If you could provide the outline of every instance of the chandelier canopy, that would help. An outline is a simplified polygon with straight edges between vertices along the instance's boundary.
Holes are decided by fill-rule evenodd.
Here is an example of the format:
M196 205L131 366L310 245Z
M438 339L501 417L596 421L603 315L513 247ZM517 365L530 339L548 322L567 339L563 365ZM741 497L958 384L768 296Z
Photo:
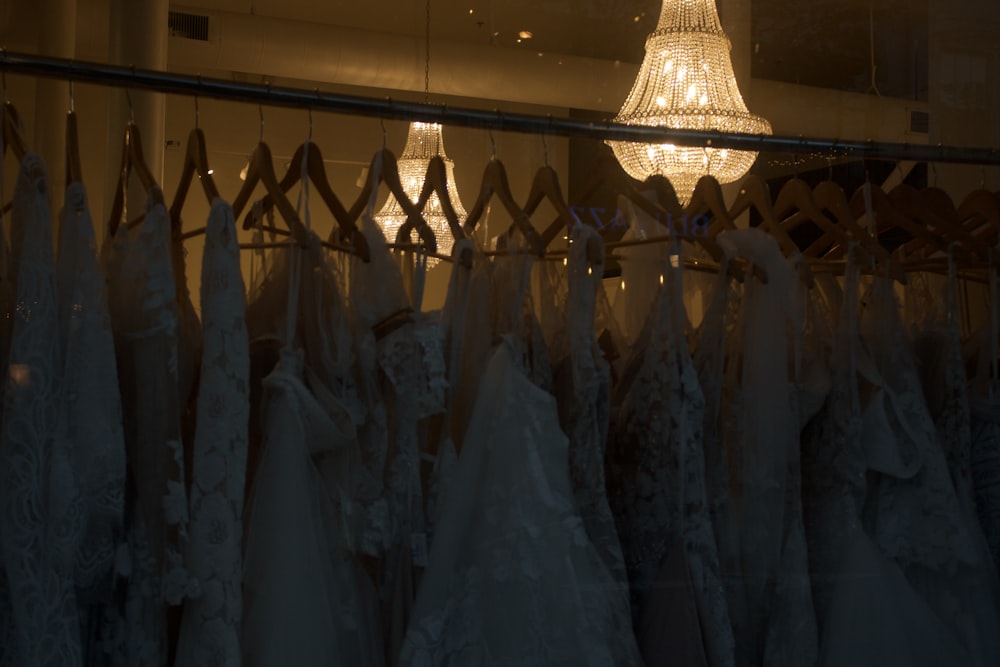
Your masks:
M771 127L768 121L749 112L739 90L730 58L731 45L721 26L714 0L663 0L658 29L647 38L644 58L637 78L615 121L627 124L685 129L762 134L771 134ZM608 141L626 173L642 181L653 174L665 175L671 181L682 200L688 201L699 178L707 173L722 183L737 181L750 169L757 157L757 152L660 144Z
M466 212L459 198L454 179L454 162L447 157L443 144L441 124L414 122L410 124L405 148L397 161L401 184L410 201L417 203L431 159L436 156L440 156L445 165L447 190L452 207L460 220L465 220ZM437 192L431 194L423 211L424 218L436 236L438 253L449 255L454 241L451 229L442 208ZM399 230L408 217L395 197L390 197L374 219L381 227L390 243L394 241ZM428 265L437 264L437 258L429 258ZM411 235L415 243L417 239L415 230Z

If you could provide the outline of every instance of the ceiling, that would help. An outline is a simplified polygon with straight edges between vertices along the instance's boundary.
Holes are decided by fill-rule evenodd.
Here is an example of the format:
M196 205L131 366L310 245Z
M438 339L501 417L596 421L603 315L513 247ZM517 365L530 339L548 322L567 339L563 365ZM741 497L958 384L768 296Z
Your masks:
M948 14L949 0L809 0L808 4L789 0L718 0L724 13L750 7L753 77L858 92L871 92L874 87L883 95L924 100L927 95L928 39L929 7L939 7L937 16L961 22L966 28L983 27L981 19L995 0L954 0L966 6L965 13ZM431 0L431 61L433 67L435 42L474 43L538 53L571 55L637 64L642 58L645 38L655 27L661 0ZM177 9L220 11L338 25L412 36L425 34L425 3L418 0L178 0L170 5ZM19 0L0 0L0 43L10 49L29 48L37 34L42 3ZM78 54L95 58L107 51L107 19L111 0L78 0ZM875 46L876 79L873 88L871 45ZM970 14L968 7L985 7ZM521 37L522 30L530 32L530 38Z
M436 40L470 42L553 53L635 61L641 59L644 37L654 28L660 5L658 0L431 0L431 45ZM425 30L426 4L417 0L189 0L185 5L198 8L245 13L422 36ZM527 39L518 36L524 30L533 35Z

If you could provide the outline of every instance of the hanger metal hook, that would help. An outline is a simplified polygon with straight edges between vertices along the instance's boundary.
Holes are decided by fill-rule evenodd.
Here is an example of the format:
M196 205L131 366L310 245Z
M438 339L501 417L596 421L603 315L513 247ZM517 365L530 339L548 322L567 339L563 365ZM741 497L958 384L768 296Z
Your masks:
M73 81L71 78L68 82L69 109L69 113L75 113L74 85Z
M543 146L543 154L544 164L547 168L549 165L549 151L546 134L542 133L541 137Z
M263 143L264 133L264 120L263 105L259 103L258 107L259 113L259 143Z
M312 109L311 106L308 110L308 128L307 141L310 142L312 141L313 131L313 116Z
M491 160L496 160L497 156L497 150L495 138L492 128L488 132L491 150Z
M200 118L199 99L197 93L194 97L194 125L195 129L199 129Z
M380 124L382 132L382 138L383 140L382 145L382 149L385 150L387 146L387 130L384 118L380 118Z

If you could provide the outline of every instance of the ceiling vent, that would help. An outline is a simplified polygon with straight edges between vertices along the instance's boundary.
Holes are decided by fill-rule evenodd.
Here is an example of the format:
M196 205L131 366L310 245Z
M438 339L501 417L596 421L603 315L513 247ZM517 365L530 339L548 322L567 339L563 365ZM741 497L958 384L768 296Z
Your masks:
M168 17L169 36L200 41L209 41L209 16L175 11L170 11Z
M912 133L929 134L929 113L925 111L910 110L910 116L909 131Z

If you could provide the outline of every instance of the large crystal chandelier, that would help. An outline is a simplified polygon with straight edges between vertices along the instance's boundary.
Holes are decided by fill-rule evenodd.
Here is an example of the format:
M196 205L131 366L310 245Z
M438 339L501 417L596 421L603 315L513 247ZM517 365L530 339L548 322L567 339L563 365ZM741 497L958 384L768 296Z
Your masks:
M431 158L440 156L445 165L447 189L450 202L460 222L467 217L455 186L454 171L454 162L446 156L443 144L441 125L435 123L413 122L410 126L404 150L397 161L401 184L408 197L414 202L418 200ZM436 236L438 253L445 255L450 254L453 243L453 234L443 210L438 193L431 193L423 212L424 218ZM397 200L391 196L374 219L382 228L389 243L394 242L399 229L408 217ZM438 260L430 257L428 265L436 264ZM410 234L416 243L416 231Z
M625 124L742 133L771 134L771 126L767 120L749 113L738 87L730 57L731 44L721 27L714 0L663 0L658 29L647 38L644 59L632 90L615 120ZM624 169L635 178L642 180L653 174L661 174L670 179L680 198L688 201L699 178L707 173L722 183L737 181L750 169L757 157L757 152L660 144L608 141Z

